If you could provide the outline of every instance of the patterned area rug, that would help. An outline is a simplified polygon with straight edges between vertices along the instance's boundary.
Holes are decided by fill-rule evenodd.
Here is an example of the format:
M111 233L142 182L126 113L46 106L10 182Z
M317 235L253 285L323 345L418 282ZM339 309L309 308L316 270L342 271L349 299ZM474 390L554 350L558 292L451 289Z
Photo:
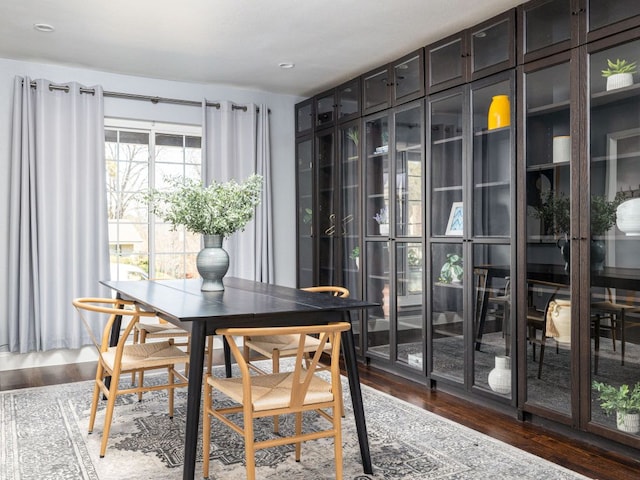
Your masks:
M101 460L98 455L105 405L100 408L93 435L86 434L93 381L54 386L13 391L0 393L0 478L4 480L71 479L107 480L182 479L183 442L186 408L186 391L177 391L175 417L171 421L167 415L167 401L165 392L146 393L141 404L134 395L118 398L106 456ZM344 479L356 480L399 479L411 480L440 479L585 479L582 476L472 430L367 387L363 387L363 398L374 470L373 476L363 474L346 379L343 378L346 410L343 426L344 460ZM333 449L331 441L324 439L303 444L301 462L295 463L291 446L260 450L257 456L257 477L261 479L334 479ZM212 479L232 480L245 478L243 441L238 434L213 422ZM256 436L261 438L271 436L271 419L264 419L256 428ZM311 413L305 423L318 424L327 421ZM282 417L281 432L291 428L291 422ZM197 478L201 478L201 450L197 466ZM216 373L223 374L221 367Z

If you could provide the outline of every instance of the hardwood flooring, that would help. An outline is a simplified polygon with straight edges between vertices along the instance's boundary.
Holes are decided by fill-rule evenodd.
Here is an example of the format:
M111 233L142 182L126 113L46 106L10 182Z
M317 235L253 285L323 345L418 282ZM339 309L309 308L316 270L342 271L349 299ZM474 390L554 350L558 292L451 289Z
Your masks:
M361 383L377 389L526 451L580 473L590 478L602 480L627 480L640 478L640 463L617 454L578 440L572 439L527 422L521 422L514 418L477 405L443 392L431 391L422 386L405 379L383 372L374 368L360 365ZM0 391L94 379L95 363L80 363L66 365L25 369L0 372ZM222 358L214 358L214 364L222 364Z

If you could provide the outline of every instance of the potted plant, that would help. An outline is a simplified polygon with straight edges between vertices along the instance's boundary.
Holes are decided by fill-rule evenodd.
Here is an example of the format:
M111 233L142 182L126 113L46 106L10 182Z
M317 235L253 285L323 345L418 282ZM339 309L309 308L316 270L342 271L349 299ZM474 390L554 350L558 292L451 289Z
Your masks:
M463 273L462 258L460 255L453 253L448 253L446 262L443 265L440 272L439 280L440 282L449 284L452 283L461 283Z
M389 223L388 212L388 208L385 204L385 206L381 208L379 212L375 214L374 218L379 225L379 235L389 235L389 226L388 221Z
M616 424L618 429L630 433L637 433L640 429L640 382L635 384L632 389L626 383L617 388L611 385L601 382L593 381L592 388L599 394L598 399L603 410L607 416L616 411Z
M152 190L144 196L150 206L151 211L164 221L171 224L174 231L179 226L184 226L188 232L203 235L205 248L198 253L196 264L197 268L203 279L202 291L224 290L222 279L228 270L229 262L228 254L222 247L223 238L243 229L253 217L255 209L261 198L262 176L253 174L245 182L240 184L233 180L224 183L212 182L207 188L199 181L191 179L168 178L169 189Z
M618 59L614 62L609 59L607 61L609 68L602 70L602 75L607 79L606 90L608 91L633 85L633 74L636 73L636 62L628 62L625 60Z
M355 246L357 247L354 247L349 256L349 258L354 260L356 264L356 266L359 270L359 259L360 251L359 246Z
M564 237L569 232L570 224L570 199L561 192L559 193L551 190L542 193L539 204L533 206L534 210L533 216L542 221L542 230L544 235L553 235L557 237Z

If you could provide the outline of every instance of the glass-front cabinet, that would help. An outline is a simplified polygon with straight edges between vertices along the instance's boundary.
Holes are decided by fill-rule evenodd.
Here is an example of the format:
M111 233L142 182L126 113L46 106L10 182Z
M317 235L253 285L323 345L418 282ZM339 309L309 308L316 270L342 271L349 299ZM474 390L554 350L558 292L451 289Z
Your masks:
M311 286L315 284L314 267L315 250L313 221L314 195L313 150L313 138L310 136L297 139L296 146L296 181L297 215L297 279L297 286Z
M524 205L525 255L522 263L525 274L524 283L519 291L522 297L520 330L524 347L520 353L520 375L525 409L535 412L542 408L571 418L572 408L572 371L575 340L572 335L571 268L571 255L578 260L577 245L570 239L578 234L572 231L569 212L578 210L572 202L572 175L576 175L579 159L574 146L578 144L572 133L573 112L571 95L571 67L577 63L577 58L571 59L570 51L544 60L527 65L524 69L521 93L524 97L524 107L522 117L524 140L525 184Z
M424 176L424 114L422 102L413 102L385 113L368 117L364 121L365 139L364 166L365 221L366 299L380 303L380 307L368 310L366 325L367 337L366 356L386 363L423 372L424 344L423 282L424 274L423 262Z
M515 228L512 218L515 204L512 186L515 180L514 160L515 150L512 125L514 89L513 74L505 73L476 82L467 87L462 87L431 96L429 100L429 141L431 214L430 254L431 266L429 313L431 356L431 374L434 379L463 384L465 388L491 392L507 398L512 398L511 354L514 341L510 301L511 267L513 260L511 244Z
M591 382L585 382L583 398L590 398L590 427L604 435L623 436L625 442L638 447L640 442L626 415L620 411L607 415L606 405L602 407L599 390L609 387L632 389L640 379L640 115L640 86L636 73L616 73L609 63L615 61L640 62L640 40L624 41L627 36L620 36L617 45L611 41L602 41L591 45L587 60L589 80L588 100L589 112L588 148L589 200L587 205L589 228L581 228L581 246L588 250L590 277L589 315L581 317L580 323L585 332L589 326L593 339L589 343L591 374ZM638 38L639 33L637 28L632 38ZM582 343L587 346L586 333Z

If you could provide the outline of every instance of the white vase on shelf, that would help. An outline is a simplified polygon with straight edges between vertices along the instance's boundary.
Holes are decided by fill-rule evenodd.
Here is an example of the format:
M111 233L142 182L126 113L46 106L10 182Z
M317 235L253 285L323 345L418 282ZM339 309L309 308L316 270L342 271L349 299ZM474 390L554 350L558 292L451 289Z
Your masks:
M510 357L506 356L495 356L495 368L488 374L488 382L491 389L497 393L504 394L509 394L511 391L511 378Z
M636 413L631 413L616 411L616 424L618 429L625 432L630 433L638 433L640 430L640 414Z

